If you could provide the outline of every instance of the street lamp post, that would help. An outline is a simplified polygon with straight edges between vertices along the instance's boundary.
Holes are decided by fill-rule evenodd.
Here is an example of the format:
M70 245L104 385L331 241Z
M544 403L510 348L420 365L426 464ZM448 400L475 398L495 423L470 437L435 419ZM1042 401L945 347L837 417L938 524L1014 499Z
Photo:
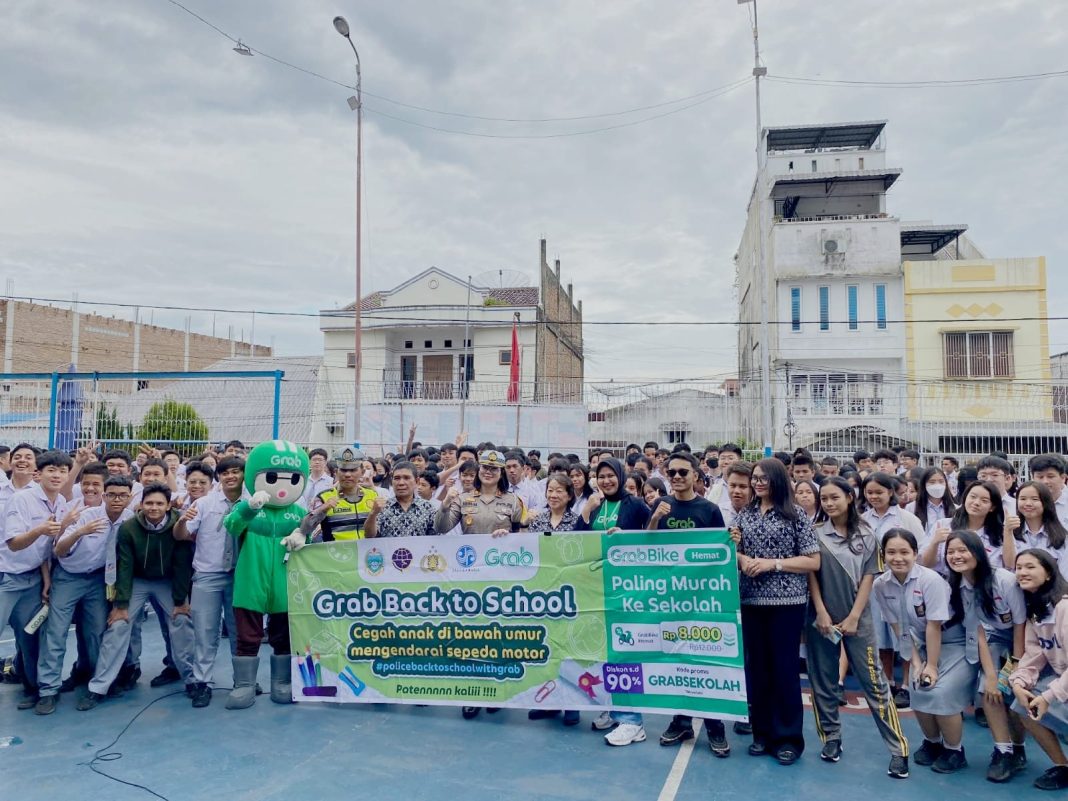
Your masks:
M760 278L762 286L760 307L761 313L760 327L761 335L761 398L763 449L765 458L770 457L774 441L773 422L773 402L771 388L771 339L769 317L769 297L774 290L774 285L766 259L766 224L765 203L767 191L764 179L765 153L761 113L761 79L767 75L767 69L761 64L757 10L757 0L736 0L740 6L752 2L752 26L754 61L753 74L755 89L755 104L757 175L754 187L754 199L758 213L758 261Z
M354 306L354 403L353 444L358 448L361 443L362 318L361 310L362 290L362 267L361 263L362 243L362 112L361 64L359 54L351 38L349 25L343 16L338 16L333 19L333 24L338 33L347 40L355 56L356 72L356 95L348 99L349 107L357 113L356 171L356 271L355 282L356 294Z

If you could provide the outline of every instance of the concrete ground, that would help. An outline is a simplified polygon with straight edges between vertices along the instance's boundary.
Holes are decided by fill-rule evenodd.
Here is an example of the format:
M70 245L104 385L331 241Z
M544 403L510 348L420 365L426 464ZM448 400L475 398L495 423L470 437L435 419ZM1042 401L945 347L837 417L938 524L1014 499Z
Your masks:
M209 709L193 710L178 685L152 690L147 682L161 670L162 640L151 618L145 627L143 676L136 689L89 712L75 711L76 695L64 694L56 713L47 718L14 709L20 687L0 685L0 792L6 800L49 801L65 797L117 800L152 798L145 790L117 783L92 772L87 764L121 734L120 740L104 752L122 755L95 763L97 768L127 782L143 785L168 801L243 801L247 799L316 799L373 797L376 801L547 799L654 801L829 799L848 793L852 798L921 801L959 797L1021 799L1048 797L1030 784L1050 763L1032 742L1028 749L1031 767L1007 785L993 785L983 779L992 746L988 731L968 721L964 742L970 765L963 773L946 777L913 765L910 779L896 782L885 775L888 757L861 700L843 714L844 755L838 764L822 763L811 713L807 717L807 751L797 765L788 768L745 753L748 740L729 733L734 754L727 760L713 758L703 734L696 747L664 748L656 742L668 719L662 716L646 717L647 742L623 748L609 748L589 725L594 715L584 713L582 725L565 730L558 720L529 722L524 711L506 710L465 722L453 707L276 705L263 695L249 711L226 711L219 691ZM230 686L230 657L224 641L216 671L219 686ZM915 748L920 742L917 725L907 712L902 720ZM269 670L266 657L261 664L261 683L266 687ZM10 653L13 647L9 639L0 641L0 653Z

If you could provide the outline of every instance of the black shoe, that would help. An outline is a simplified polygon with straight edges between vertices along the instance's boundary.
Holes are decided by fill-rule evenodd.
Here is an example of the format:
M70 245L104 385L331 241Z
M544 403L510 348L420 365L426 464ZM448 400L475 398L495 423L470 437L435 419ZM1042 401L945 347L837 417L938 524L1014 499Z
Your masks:
M1068 788L1068 766L1054 766L1044 772L1039 778L1034 781L1033 786L1042 790L1059 790Z
M462 715L463 719L468 720L472 719L478 716L481 710L481 707L465 706L462 709Z
M732 727L733 732L738 735L745 736L752 735L752 727L751 723L739 721L735 721Z
M1013 774L1023 771L1027 765L1027 759L1025 745L1021 744L1014 744L1014 748L1010 765Z
M192 708L204 708L210 705L212 698L212 688L205 683L202 682L197 684L192 699Z
M956 772L968 766L963 746L957 750L951 750L945 747L942 753L932 766L932 771L942 774L947 774Z
M168 685L177 682L181 680L181 676L176 667L171 666L167 666L160 674L151 680L150 686L156 688Z
M79 711L88 711L94 709L99 703L105 699L105 696L91 691L89 691L77 701L76 709Z
M197 691L198 687L198 682L191 682L185 684L185 695L190 699L194 697Z
M924 739L922 745L913 755L914 762L919 766L931 766L942 754L944 750L943 744L934 742Z
M578 725L581 721L580 712L576 710L569 710L564 712L562 724L567 727Z
M769 755L766 745L762 742L754 742L750 744L747 750L750 756L759 757Z
M32 695L24 695L17 704L17 710L25 710L34 709L38 703L39 697L36 693Z
M909 770L908 757L902 756L892 756L890 762L887 772L887 775L893 778L905 779L909 777Z
M37 702L34 708L35 715L50 715L55 711L58 700L58 695L51 695L47 696L42 696Z
M112 684L108 694L120 695L134 688L141 675L141 671L139 666L123 666Z
M903 687L892 687L892 695L894 704L897 709L909 708L911 701L909 691Z
M975 721L980 727L989 728L989 725L985 711L982 707L977 707L975 710L974 717Z
M561 714L561 710L532 709L528 711L528 720L542 720L554 717Z
M694 737L692 722L688 725L681 720L678 716L674 716L668 726L660 736L659 741L661 746L670 746L677 745Z
M493 714L498 713L501 709L502 708L494 707L487 707L486 710L487 714Z
M87 684L90 677L88 677L72 673L69 677L62 682L59 689L59 693L68 693L73 691L80 686Z
M728 758L730 755L730 746L725 734L725 729L724 724L720 721L710 720L706 722L706 728L708 733L709 747L713 754L718 758Z
M836 763L840 760L842 752L841 740L828 740L824 745L820 754L820 758L825 761Z
M986 777L988 781L996 783L1002 783L1007 781L1013 776L1012 765L1012 755L996 749L992 754Z
M779 749L775 756L777 760L781 765L788 766L793 764L800 758L800 753L792 747L787 746Z

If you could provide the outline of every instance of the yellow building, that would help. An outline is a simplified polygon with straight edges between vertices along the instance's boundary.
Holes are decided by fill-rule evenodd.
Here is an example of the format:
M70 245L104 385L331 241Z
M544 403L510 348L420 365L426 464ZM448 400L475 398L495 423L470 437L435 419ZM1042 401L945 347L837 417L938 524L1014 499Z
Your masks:
M908 418L915 421L986 422L1052 421L1052 399L1048 388L1051 380L1047 311L1045 258L904 261Z

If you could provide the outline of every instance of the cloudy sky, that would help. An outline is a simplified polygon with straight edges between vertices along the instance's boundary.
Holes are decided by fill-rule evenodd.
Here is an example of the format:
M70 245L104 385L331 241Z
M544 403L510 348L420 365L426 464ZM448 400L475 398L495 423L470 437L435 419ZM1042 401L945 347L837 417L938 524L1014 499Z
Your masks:
M536 275L540 237L573 283L590 321L733 320L733 263L754 171L753 87L622 115L593 117L698 95L747 77L752 57L748 11L733 0L380 2L365 0L188 0L188 7L254 48L346 84L354 81L352 54L330 24L335 13L347 15L363 61L365 98L365 289L388 288L433 264L463 276L504 268ZM14 281L14 294L131 303L312 313L352 299L355 125L345 88L255 56L241 58L226 39L167 0L4 0L0 13L0 275ZM1048 256L1051 310L1066 308L1068 283L1062 278L1068 231L1055 177L1068 173L1068 77L1042 81L918 90L802 86L769 81L764 92L765 125L887 118L889 162L905 169L888 205L902 219L968 223L975 241L989 256ZM836 0L763 0L760 17L763 58L772 75L882 81L966 78L1051 71L1068 68L1068 4L1046 0L900 0L891 4ZM731 375L736 370L734 328L589 326L586 330L588 376L626 379ZM256 317L256 339L287 355L318 353L322 344L315 317ZM215 315L216 331L251 329L250 315ZM1068 325L1052 324L1053 351L1068 350ZM154 323L181 326L186 312L154 311ZM473 117L520 119L591 117L567 122L503 122ZM214 315L193 312L193 328L210 332Z

